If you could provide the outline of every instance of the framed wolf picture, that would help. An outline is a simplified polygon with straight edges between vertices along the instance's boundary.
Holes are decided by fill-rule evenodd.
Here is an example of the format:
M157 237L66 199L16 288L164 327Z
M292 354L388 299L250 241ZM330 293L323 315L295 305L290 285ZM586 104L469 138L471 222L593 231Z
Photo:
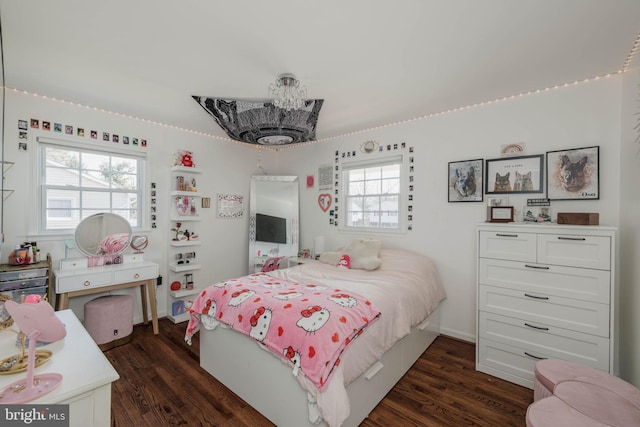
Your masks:
M476 159L474 160L469 160L449 162L448 167L448 202L483 202L483 186L482 182L483 176L483 159Z
M564 150L546 152L547 162L547 198L551 200L592 200L599 199L599 146Z

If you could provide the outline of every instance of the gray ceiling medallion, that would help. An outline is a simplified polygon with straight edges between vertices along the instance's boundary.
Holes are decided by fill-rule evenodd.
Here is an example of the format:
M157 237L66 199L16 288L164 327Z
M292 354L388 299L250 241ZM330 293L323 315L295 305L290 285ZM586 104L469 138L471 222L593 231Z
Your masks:
M192 97L203 107L232 139L246 143L271 146L292 144L315 140L315 134L318 117L324 100L320 99L312 100L305 100L302 108L288 111L275 106L269 101L254 101L212 98L197 96Z

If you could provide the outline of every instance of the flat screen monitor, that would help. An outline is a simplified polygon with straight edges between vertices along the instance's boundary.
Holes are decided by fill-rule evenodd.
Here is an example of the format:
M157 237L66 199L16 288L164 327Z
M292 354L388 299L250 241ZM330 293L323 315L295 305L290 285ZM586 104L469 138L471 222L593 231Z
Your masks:
M287 244L286 231L286 219L284 218L266 215L257 213L256 216L256 241Z

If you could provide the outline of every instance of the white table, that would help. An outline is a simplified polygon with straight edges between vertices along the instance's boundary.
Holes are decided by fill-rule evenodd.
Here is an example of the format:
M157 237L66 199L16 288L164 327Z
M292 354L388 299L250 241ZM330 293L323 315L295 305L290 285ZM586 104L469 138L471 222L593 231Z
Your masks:
M67 335L62 340L38 348L52 351L51 359L35 369L35 375L46 373L60 373L63 377L62 382L58 388L42 397L32 401L28 404L69 404L70 427L92 427L110 426L111 412L111 383L120 377L71 310L56 311L57 316L66 325ZM20 349L15 346L16 334L8 329L0 331L0 359L19 353ZM26 372L8 375L0 375L0 388L22 378L26 378ZM16 329L15 324L10 329Z
M142 311L144 323L148 323L147 300L148 295L151 312L153 332L157 335L159 331L158 326L156 296L156 282L159 272L158 264L146 261L116 264L97 267L54 270L57 299L57 310L63 310L68 308L69 298L77 296L99 293L120 289L134 287L140 287Z

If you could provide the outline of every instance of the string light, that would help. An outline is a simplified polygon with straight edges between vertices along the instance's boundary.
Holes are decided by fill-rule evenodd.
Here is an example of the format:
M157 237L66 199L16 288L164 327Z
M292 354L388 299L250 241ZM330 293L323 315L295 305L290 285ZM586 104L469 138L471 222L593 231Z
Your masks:
M279 151L283 149L298 148L305 145L330 141L395 126L402 125L443 115L511 100L522 97L565 88L571 85L576 85L614 76L628 71L631 62L640 47L640 34L639 34L621 69L617 72L598 75L592 77L538 89L534 89L524 92L454 108L388 123L317 139L289 145L283 145L274 147L259 145L253 147L260 150ZM111 114L128 119L209 138L246 145L247 143L229 138L155 121L91 106L31 92L5 86L5 89L11 91L73 106Z

